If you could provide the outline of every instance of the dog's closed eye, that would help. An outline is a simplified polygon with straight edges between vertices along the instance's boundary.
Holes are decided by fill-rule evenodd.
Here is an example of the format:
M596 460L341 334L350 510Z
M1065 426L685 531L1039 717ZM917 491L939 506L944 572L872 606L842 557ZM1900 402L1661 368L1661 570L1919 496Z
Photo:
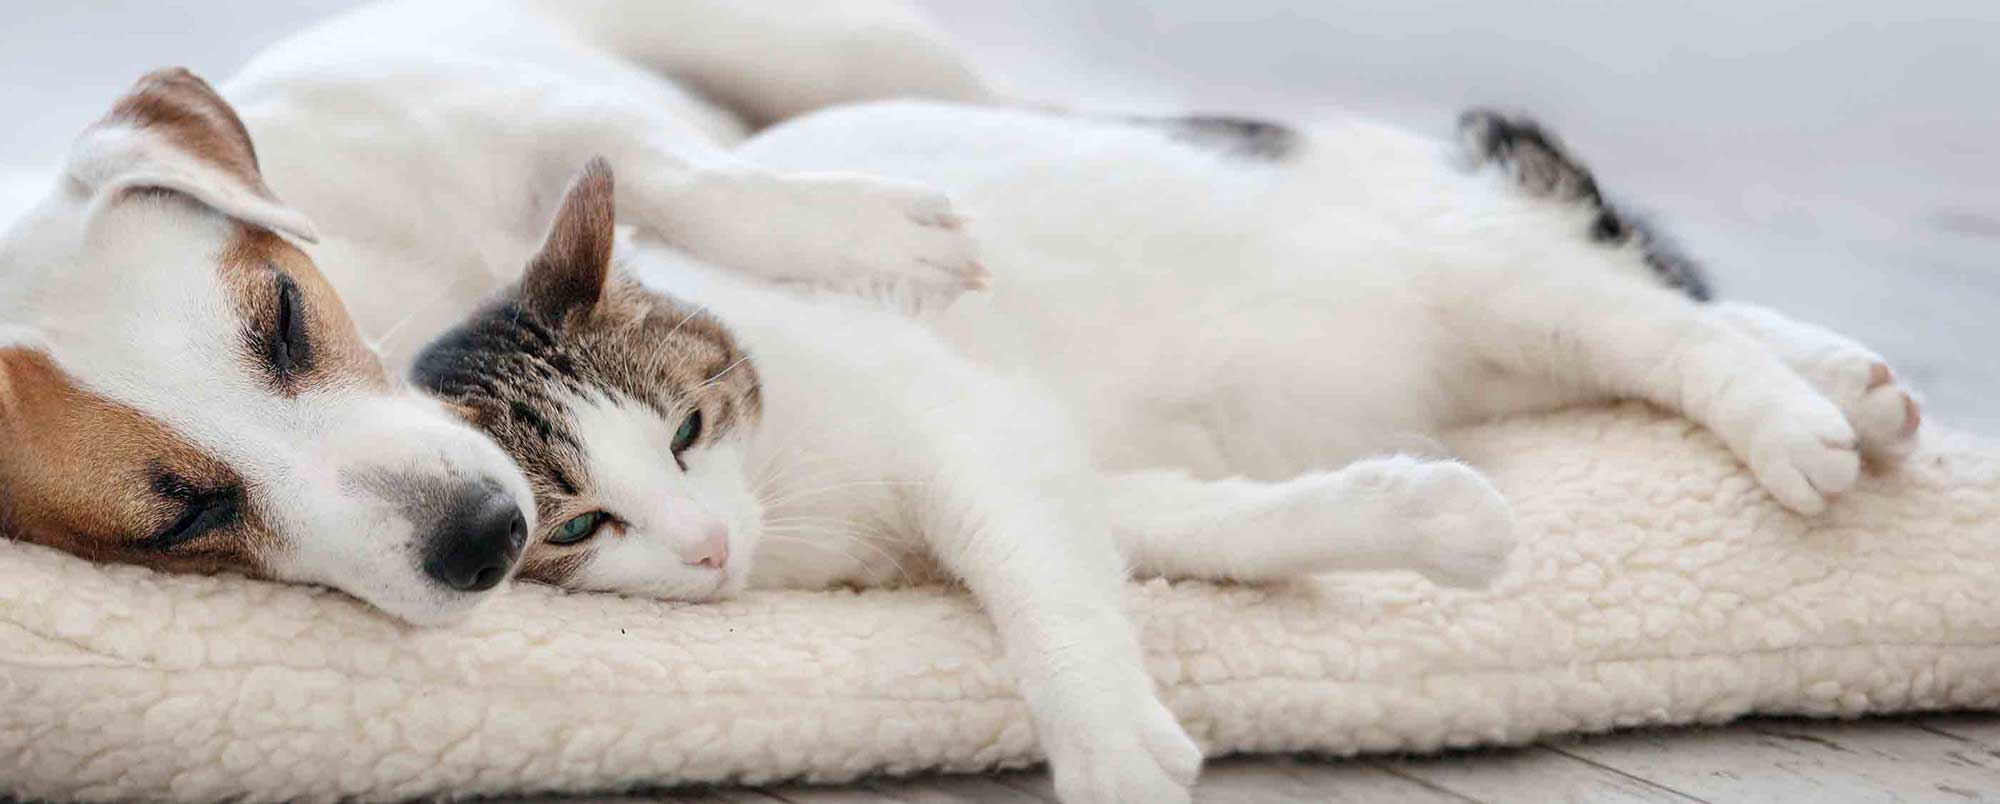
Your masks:
M157 470L152 485L153 492L165 502L175 507L173 517L152 534L141 540L138 544L147 549L164 551L193 541L211 533L233 526L242 520L243 494L239 486L226 486L210 488L198 487L171 471Z
M309 370L312 356L305 312L302 307L300 288L289 275L279 272L276 276L277 313L271 327L268 355L272 369L285 379Z
M314 355L310 335L308 312L299 285L286 273L274 270L273 302L270 306L271 312L260 336L262 356L276 384L287 391L293 391L296 380L312 371Z

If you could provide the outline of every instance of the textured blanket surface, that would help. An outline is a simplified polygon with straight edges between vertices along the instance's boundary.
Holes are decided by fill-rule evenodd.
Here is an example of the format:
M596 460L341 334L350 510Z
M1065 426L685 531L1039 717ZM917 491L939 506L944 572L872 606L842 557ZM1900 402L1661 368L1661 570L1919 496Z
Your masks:
M20 797L283 800L601 790L702 781L839 780L870 772L992 768L1037 760L1033 736L990 628L965 597L943 590L755 594L725 605L696 607L527 587L509 592L460 628L406 629L335 593L224 578L169 577L131 568L104 568L39 548L2 543L0 567L0 792ZM1509 575L1491 592L1447 591L1410 576L1340 577L1261 588L1154 582L1133 585L1129 600L1166 699L1210 754L1294 751L1348 753L1526 742L1547 735L1643 724L1717 722L1749 713L1832 715L2000 705L2000 445L1933 428L1924 450L1897 474L1867 478L1826 516L1808 521L1780 511L1708 434L1681 420L1628 406L1497 423L1459 433L1454 445L1515 500L1526 540Z

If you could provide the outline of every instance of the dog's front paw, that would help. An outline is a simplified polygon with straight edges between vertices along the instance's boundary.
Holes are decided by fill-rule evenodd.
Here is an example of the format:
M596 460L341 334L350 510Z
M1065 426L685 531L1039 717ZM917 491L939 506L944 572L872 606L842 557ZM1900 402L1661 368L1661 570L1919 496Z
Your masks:
M1108 804L1114 802L1134 804L1188 802L1203 759L1200 750L1184 732L1169 710L1147 691L1122 707L1107 707L1094 717L1077 719L1055 730L1049 737L1048 754L1058 797L1067 804Z
M1744 458L1761 485L1784 507L1803 514L1817 514L1825 510L1830 500L1852 487L1860 472L1859 442L1853 428L1830 400L1812 394L1771 410L1753 435Z
M1504 572L1517 543L1511 506L1482 473L1464 464L1447 461L1418 462L1407 468L1404 505L1411 509L1411 522L1417 531L1419 571L1439 585L1463 588L1485 588Z

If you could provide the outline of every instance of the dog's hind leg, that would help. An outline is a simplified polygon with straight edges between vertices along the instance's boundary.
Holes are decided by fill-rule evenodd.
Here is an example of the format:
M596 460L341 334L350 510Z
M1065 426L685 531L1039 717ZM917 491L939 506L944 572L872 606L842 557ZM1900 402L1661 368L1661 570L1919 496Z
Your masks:
M1313 473L1275 484L1240 479L1202 481L1174 471L1149 471L1107 477L1104 498L1114 535L1135 575L1259 582L1324 572L1410 570L1448 586L1475 587L1489 583L1504 570L1515 543L1510 506L1480 473L1464 464L1396 456L1362 461L1334 471Z
M898 0L762 0L753 3L734 0L549 0L538 5L542 13L570 24L577 33L623 58L695 88L758 127L836 104L899 97L975 102L987 101L990 93L964 57L950 47L912 4Z

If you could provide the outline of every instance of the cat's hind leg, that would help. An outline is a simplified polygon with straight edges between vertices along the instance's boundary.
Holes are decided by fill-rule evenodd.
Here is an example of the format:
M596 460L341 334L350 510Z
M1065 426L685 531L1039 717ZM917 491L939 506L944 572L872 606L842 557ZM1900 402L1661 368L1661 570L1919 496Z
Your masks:
M1863 453L1878 467L1894 466L1916 449L1922 409L1914 393L1898 380L1883 357L1851 339L1812 324L1796 321L1768 308L1742 303L1719 303L1712 306L1716 314L1731 325L1768 345L1778 357L1836 404L1857 433Z
M1884 365L1863 350L1831 348L1843 356L1822 366L1819 358L1830 347L1852 346L1832 334L1731 307L1699 304L1712 296L1701 268L1653 229L1609 203L1588 170L1542 127L1527 119L1474 109L1461 118L1460 133L1470 165L1504 169L1528 206L1587 207L1589 225L1575 234L1557 233L1570 243L1544 243L1546 250L1508 250L1552 233L1519 230L1490 230L1480 236L1505 261L1454 277L1440 289L1449 324L1474 358L1468 365L1510 377L1551 400L1639 397L1684 414L1714 431L1751 469L1760 482L1784 506L1803 513L1817 513L1859 476L1861 451L1888 456L1907 449L1904 424L1914 425L1914 406L1906 406ZM1459 397L1477 402L1487 393L1473 382L1462 382ZM1469 404L1468 411L1491 412L1498 406Z
M1444 306L1472 360L1519 381L1561 389L1571 398L1637 398L1678 412L1710 429L1747 465L1763 487L1783 506L1813 515L1856 482L1860 468L1859 439L1840 407L1787 365L1771 347L1735 327L1714 311L1672 290L1641 281L1598 262L1629 258L1629 252L1604 250L1596 254L1548 255L1543 263L1488 282L1460 283ZM1479 388L1459 388L1459 396L1477 397Z
M1240 479L1204 481L1176 471L1148 471L1106 477L1104 498L1113 533L1136 575L1256 582L1327 572L1408 570L1450 587L1484 587L1503 572L1516 543L1508 504L1479 472L1461 463L1396 456L1361 461L1334 471L1312 473L1274 484Z

